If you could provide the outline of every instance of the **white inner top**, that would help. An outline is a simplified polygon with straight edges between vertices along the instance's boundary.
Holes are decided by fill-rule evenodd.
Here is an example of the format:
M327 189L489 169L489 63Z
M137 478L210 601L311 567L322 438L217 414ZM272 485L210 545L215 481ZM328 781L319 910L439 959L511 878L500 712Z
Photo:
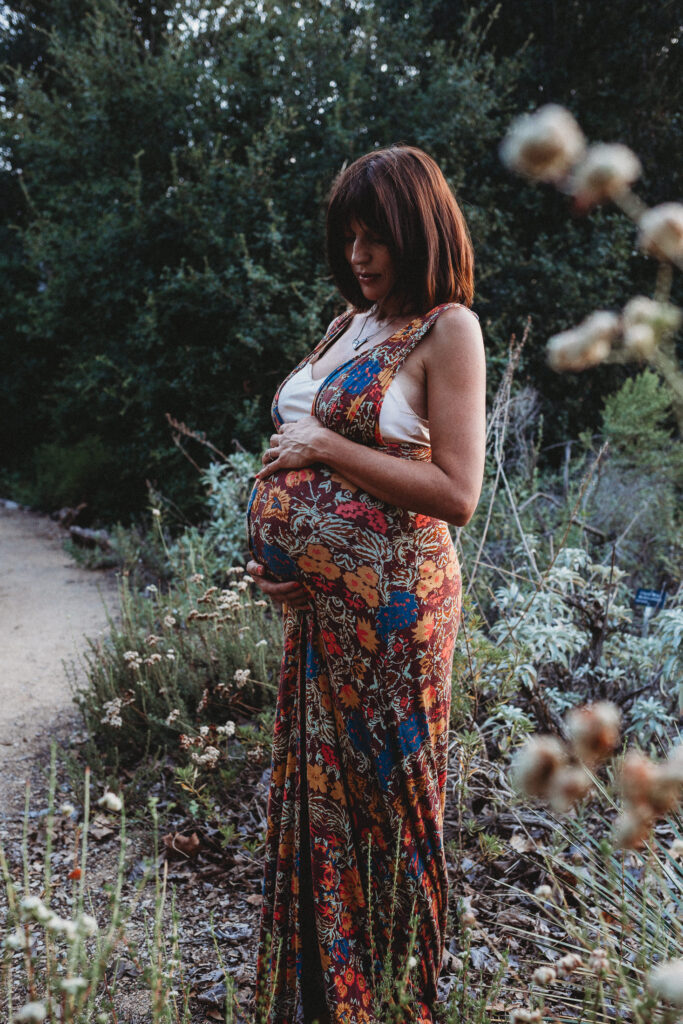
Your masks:
M385 394L380 410L379 427L384 441L417 443L423 445L430 445L430 437L428 420L418 416L408 403L401 384L400 373L394 378ZM283 385L278 398L278 411L284 422L293 422L306 415L311 415L313 403L318 392L325 379L315 380L312 376L312 363L308 362Z

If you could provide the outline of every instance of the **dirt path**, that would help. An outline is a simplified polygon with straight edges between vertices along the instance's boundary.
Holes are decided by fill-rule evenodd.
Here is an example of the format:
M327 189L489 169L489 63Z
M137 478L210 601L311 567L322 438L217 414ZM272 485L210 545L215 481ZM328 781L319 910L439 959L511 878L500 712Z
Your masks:
M16 813L23 804L24 780L31 766L47 749L50 733L67 728L75 713L64 663L76 660L86 646L85 637L94 638L107 629L105 607L116 609L116 587L112 573L82 569L62 550L64 532L47 518L18 509L9 509L0 501L0 824L5 816Z

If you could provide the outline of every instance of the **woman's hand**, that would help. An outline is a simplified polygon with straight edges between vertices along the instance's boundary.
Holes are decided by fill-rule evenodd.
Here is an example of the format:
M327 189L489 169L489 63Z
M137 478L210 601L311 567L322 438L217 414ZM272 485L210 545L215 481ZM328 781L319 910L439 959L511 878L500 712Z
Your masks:
M282 469L301 469L320 460L319 452L320 440L329 432L315 416L305 416L296 421L283 424L276 433L271 436L269 446L262 458L264 468L255 475L258 480Z
M286 604L294 609L300 609L309 607L311 599L309 594L301 584L296 581L292 581L281 583L271 581L264 578L265 570L263 565L251 560L246 567L246 571L252 578L257 587L266 595L280 605Z

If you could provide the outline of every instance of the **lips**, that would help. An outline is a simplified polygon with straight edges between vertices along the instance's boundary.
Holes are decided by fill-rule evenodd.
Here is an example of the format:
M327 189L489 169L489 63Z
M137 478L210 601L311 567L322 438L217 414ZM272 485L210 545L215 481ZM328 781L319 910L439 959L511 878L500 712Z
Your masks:
M364 284L370 283L378 279L380 275L378 274L363 274L357 273L356 276L358 280L361 284L366 283Z

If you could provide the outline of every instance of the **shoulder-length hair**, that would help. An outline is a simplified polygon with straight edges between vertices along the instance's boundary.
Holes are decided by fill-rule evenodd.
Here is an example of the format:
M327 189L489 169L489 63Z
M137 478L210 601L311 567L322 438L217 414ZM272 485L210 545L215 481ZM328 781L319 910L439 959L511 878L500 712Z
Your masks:
M342 295L358 310L367 310L373 304L363 296L360 286L345 256L345 236L352 220L357 220L386 243L392 256L396 277L391 295L401 299L401 308L406 312L425 312L445 302L459 302L469 307L472 303L474 258L469 231L454 195L435 161L419 148L407 146L393 146L374 151L358 159L339 174L332 187L327 212L327 257L334 279Z

